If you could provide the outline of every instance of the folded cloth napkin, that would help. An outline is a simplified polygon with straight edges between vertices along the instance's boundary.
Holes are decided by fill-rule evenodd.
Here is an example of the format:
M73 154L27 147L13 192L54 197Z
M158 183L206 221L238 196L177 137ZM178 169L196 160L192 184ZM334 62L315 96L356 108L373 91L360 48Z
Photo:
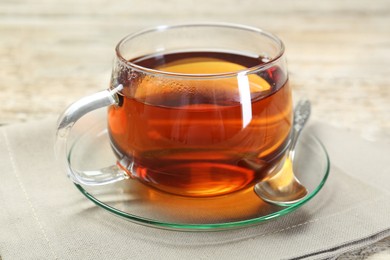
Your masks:
M344 252L364 246L390 235L390 167L388 163L390 152L388 143L368 142L348 132L320 123L314 123L306 131L311 131L320 138L327 148L331 161L331 169L329 179L318 195L302 207L287 215L258 225L234 230L215 232L183 232L163 230L142 226L117 217L96 206L82 195L68 179L55 161L53 150L55 123L54 119L0 127L0 240L0 258L4 260L14 259L195 259L318 259L334 257Z

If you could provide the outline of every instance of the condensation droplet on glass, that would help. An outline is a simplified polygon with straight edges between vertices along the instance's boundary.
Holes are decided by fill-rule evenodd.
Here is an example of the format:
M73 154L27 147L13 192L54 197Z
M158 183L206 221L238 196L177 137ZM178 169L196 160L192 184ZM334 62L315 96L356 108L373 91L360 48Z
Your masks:
M265 63L270 61L270 58L268 57L263 57L262 56L261 61Z

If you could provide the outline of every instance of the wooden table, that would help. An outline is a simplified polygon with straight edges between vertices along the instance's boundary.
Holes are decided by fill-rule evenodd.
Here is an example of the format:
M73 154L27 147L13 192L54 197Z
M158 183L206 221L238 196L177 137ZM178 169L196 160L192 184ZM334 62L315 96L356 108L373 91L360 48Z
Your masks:
M233 0L181 1L177 0L147 1L72 0L68 1L52 0L1 0L0 5L0 124L8 124L58 115L69 103L83 96L107 88L115 45L124 35L142 28L164 24L180 23L192 21L219 21L241 23L263 28L279 35L286 44L291 83L293 87L295 98L306 97L313 102L313 118L327 121L335 126L351 129L371 140L390 139L390 2L386 0L369 0L321 1L297 0L261 1L251 0L243 1ZM344 259L380 248L390 248L390 238L368 248L339 257Z

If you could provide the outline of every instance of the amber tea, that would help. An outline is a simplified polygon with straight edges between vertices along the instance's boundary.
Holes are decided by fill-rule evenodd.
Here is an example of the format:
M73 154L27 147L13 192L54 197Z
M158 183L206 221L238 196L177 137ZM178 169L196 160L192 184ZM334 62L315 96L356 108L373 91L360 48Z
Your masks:
M222 52L182 52L140 57L131 61L136 65L169 73L164 77L146 74L138 74L134 71L122 71L118 78L123 78L124 89L121 94L119 105L109 107L108 116L108 128L113 149L121 166L132 176L149 185L164 191L180 195L202 197L221 195L247 188L267 177L267 171L277 164L283 155L288 143L292 119L291 91L288 84L287 75L276 64L265 70L251 71L248 75L238 72L234 78L229 73L240 71L258 66L268 61L266 57L253 57L242 54ZM187 74L180 78L171 73ZM207 74L220 75L208 78Z

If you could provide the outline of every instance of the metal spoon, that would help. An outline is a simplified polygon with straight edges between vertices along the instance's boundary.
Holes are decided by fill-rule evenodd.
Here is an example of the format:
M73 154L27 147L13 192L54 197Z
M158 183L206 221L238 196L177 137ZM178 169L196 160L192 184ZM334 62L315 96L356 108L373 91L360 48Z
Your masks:
M269 203L281 206L286 206L297 202L303 199L308 193L307 189L296 179L293 170L293 162L296 144L301 132L307 121L310 115L310 103L307 99L299 102L296 107L294 113L294 118L291 143L281 166L276 168L274 173L271 172L272 177L266 181L260 182L255 185L254 190L260 198Z

